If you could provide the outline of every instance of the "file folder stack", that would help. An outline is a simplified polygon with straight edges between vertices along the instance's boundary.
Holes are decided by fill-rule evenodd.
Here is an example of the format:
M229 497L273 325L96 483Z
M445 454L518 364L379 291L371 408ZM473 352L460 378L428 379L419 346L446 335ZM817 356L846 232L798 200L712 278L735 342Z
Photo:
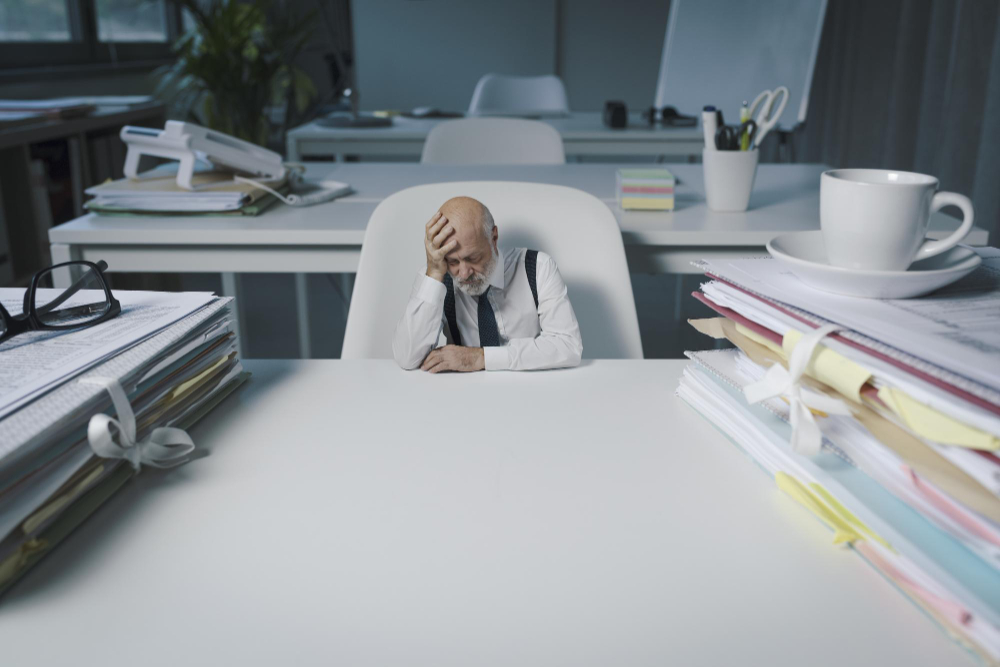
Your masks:
M693 363L685 369L677 394L708 419L775 480L777 486L834 531L833 542L857 553L920 607L963 647L987 664L1000 664L1000 295L1000 250L978 249L984 263L965 279L921 299L873 300L832 295L809 289L769 259L700 262L708 280L694 296L714 310L719 317L692 321L696 329L712 338L729 340L736 348L686 353Z
M674 200L675 178L667 169L618 169L616 178L618 203L621 209L669 211L674 209Z
M224 215L255 216L276 202L277 198L263 189L248 183L234 182L232 173L217 171L197 171L192 180L198 190L190 191L180 188L176 183L176 168L173 164L145 173L139 180L121 179L88 188L85 193L94 197L84 205L91 212L101 215ZM283 180L269 183L270 187L287 194L288 188Z
M0 344L0 593L10 586L137 473L152 467L171 467L197 455L197 447L183 431L204 416L246 379L237 352L232 300L205 294L170 294L115 291L123 312L111 320L83 330L24 334ZM12 309L22 297L24 289L0 289L0 299ZM134 432L129 432L130 418L134 418Z

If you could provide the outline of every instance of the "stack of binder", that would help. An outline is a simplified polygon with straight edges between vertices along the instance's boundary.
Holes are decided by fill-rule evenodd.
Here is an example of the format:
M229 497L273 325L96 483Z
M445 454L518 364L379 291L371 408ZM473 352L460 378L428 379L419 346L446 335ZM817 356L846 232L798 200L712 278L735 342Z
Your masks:
M984 263L971 275L947 288L920 299L874 300L831 295L809 289L769 259L700 262L708 280L694 296L714 310L719 317L692 321L696 329L712 338L729 340L735 348L686 353L693 362L685 370L676 393L721 430L786 492L832 530L835 542L860 555L966 649L987 664L1000 664L1000 309L1000 250L978 249Z
M145 173L138 179L120 179L88 188L85 192L94 198L84 204L90 212L102 215L213 215L256 216L278 201L276 197L262 188L249 183L234 181L232 173L213 169L209 166L197 170L192 179L195 190L182 189L176 182L176 163L171 163ZM286 179L266 183L271 188L286 195L289 189Z
M247 378L238 357L231 299L201 293L179 294L116 291L123 310L118 317L89 328L68 332L36 332L15 337L0 345L0 593L6 590L130 479L151 467L173 467L197 456L197 446L182 429L192 426ZM6 305L18 302L24 290L0 288L0 297Z

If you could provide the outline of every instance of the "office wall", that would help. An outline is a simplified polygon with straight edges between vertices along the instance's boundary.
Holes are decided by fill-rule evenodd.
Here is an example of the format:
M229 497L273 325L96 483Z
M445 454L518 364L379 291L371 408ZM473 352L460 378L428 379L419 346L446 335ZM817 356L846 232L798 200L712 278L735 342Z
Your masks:
M352 3L357 81L362 107L366 109L408 109L419 106L431 106L463 112L468 106L475 84L482 75L490 72L531 75L552 73L555 63L556 3L552 0L506 0L500 3L483 0L364 0Z
M669 0L560 0L558 4L557 41L558 60L556 71L566 84L570 108L578 110L600 110L607 99L623 100L630 109L641 110L653 105L666 26L670 5Z
M528 75L556 73L564 79L571 108L578 110L600 110L607 99L620 99L636 110L652 105L670 2L662 0L511 0L500 3L480 0L352 0L351 8L361 105L366 109L407 109L417 106L434 106L451 110L466 109L477 79L489 72Z

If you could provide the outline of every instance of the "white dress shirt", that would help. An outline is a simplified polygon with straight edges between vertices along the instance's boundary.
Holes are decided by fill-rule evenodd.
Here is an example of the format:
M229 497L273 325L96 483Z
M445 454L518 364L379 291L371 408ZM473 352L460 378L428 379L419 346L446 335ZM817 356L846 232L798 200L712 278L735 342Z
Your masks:
M502 262L498 260L490 277L489 301L493 308L502 345L484 347L485 370L533 370L577 366L582 354L582 341L578 323L564 283L553 259L545 253L538 252L536 266L538 305L536 309L524 267L525 248L514 248L505 251L501 248ZM422 270L414 283L408 305L394 332L393 349L395 359L403 369L417 369L430 351L452 341L444 310L447 289L443 283L427 276ZM467 295L455 286L456 318L463 346L480 347L478 324L478 298Z

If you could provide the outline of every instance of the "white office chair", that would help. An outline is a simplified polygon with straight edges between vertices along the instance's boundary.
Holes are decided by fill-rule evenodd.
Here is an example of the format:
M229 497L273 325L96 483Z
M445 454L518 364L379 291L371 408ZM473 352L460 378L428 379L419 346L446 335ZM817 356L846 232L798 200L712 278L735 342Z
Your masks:
M558 131L550 125L540 121L510 118L470 118L441 122L432 129L424 144L421 162L429 164L565 164L565 156L562 138Z
M492 211L499 233L499 243L504 247L526 247L546 252L555 259L566 285L581 328L584 358L614 358L639 359L643 357L635 304L620 230L612 211L594 196L570 187L531 183L482 181L441 183L413 187L398 192L385 199L373 213L366 230L344 338L341 358L392 358L391 339L396 325L406 306L415 276L426 266L423 239L426 222L447 199L461 195L477 198Z
M507 116L565 116L569 114L568 102L564 85L560 78L554 75L536 76L511 76L496 74L487 74L480 79L474 91L468 112L470 116L500 115Z

